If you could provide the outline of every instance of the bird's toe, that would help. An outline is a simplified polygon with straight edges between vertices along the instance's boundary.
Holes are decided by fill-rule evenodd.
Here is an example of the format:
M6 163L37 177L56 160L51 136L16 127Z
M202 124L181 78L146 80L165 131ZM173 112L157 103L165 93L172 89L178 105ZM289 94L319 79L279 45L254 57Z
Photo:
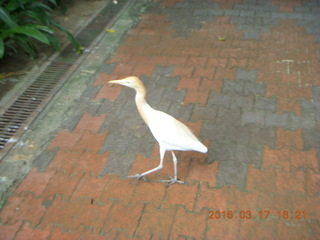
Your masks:
M159 182L166 182L168 183L167 187L168 187L175 183L183 184L187 183L185 181L181 181L176 178L173 177L169 175L167 176L171 179L163 180L159 180Z
M138 180L143 179L145 181L150 182L150 180L148 180L148 179L143 176L145 175L137 174L136 172L136 174L128 176L126 177L129 178L134 178L133 181L130 182L130 184Z

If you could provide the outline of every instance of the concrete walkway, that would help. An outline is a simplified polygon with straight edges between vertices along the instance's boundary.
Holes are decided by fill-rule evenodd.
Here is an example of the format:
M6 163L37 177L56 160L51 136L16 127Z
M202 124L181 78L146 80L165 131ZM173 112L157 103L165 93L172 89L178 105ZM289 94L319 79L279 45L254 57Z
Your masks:
M59 239L209 239L320 239L320 179L319 164L320 140L320 1L242 0L159 0L156 5L141 15L139 23L126 32L118 46L112 46L112 57L104 53L104 47L108 46L108 38L103 39L83 63L23 138L26 144L20 148L16 147L6 158L6 162L30 161L30 169L26 168L24 177L10 193L0 213L0 239ZM145 171L159 165L158 145L141 119L134 103L134 92L130 89L106 85L107 81L130 75L140 76L148 90L148 102L155 108L169 113L187 124L209 148L209 154L189 152L177 153L179 178L188 182L184 185L176 184L167 188L165 183L155 182L173 172L171 156L167 154L164 169L148 177L152 182L139 181L132 184L124 176ZM127 22L121 18L114 26L116 36ZM60 121L53 121L55 114Z

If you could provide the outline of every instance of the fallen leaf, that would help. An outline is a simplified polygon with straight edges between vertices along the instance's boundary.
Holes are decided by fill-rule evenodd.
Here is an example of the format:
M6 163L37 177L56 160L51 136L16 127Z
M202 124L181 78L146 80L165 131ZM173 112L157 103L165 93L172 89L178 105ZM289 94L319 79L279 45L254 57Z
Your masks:
M221 41L225 41L227 39L224 37L218 36L218 40Z
M113 33L117 31L115 30L106 28L105 30L110 33Z

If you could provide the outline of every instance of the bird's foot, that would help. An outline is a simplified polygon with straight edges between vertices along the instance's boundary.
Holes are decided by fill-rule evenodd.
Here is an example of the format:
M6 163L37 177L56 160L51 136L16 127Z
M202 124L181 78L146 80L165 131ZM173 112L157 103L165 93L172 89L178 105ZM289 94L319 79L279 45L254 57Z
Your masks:
M126 177L129 178L136 178L134 180L129 183L131 184L136 181L140 179L144 179L142 180L149 182L151 181L149 180L148 179L143 176L145 175L137 174L136 172L136 174L128 176Z
M172 177L169 175L167 176L171 179L165 180L158 180L158 182L166 182L168 183L167 187L168 187L175 183L183 184L187 183L185 181L181 181L176 178L178 177Z

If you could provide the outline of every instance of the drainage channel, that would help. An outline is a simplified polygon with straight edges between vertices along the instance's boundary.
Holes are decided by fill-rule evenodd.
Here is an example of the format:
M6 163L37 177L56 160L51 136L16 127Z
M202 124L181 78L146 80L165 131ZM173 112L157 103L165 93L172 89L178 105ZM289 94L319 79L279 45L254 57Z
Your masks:
M63 84L64 77L67 73L81 56L80 54L76 54L71 44L69 44L60 54L55 57L42 73L35 79L13 103L12 105L8 107L0 117L0 161L14 145L22 134L41 111L59 88L57 88L59 84ZM131 0L121 0L118 4L114 4L111 0L97 15L76 37L79 42L85 47L88 47L104 29L107 26L112 25L125 9L129 7Z

